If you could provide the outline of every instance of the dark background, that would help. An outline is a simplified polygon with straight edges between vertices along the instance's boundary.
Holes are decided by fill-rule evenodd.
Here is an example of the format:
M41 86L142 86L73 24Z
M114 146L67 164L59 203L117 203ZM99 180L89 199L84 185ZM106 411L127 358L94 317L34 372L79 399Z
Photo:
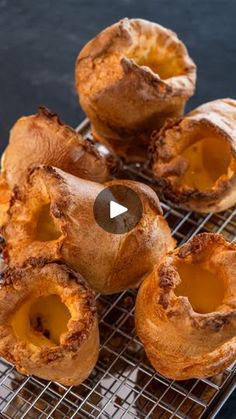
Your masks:
M197 92L188 105L188 109L215 98L236 97L236 2L232 0L152 0L101 0L97 1L77 0L34 1L30 0L0 0L0 152L6 146L9 130L19 116L35 113L39 105L44 105L59 113L63 120L74 127L84 118L74 90L74 65L76 57L82 46L100 30L123 17L140 17L155 21L177 32L179 36L186 44L192 57L198 66ZM220 418L236 419L236 398L234 394L220 413Z

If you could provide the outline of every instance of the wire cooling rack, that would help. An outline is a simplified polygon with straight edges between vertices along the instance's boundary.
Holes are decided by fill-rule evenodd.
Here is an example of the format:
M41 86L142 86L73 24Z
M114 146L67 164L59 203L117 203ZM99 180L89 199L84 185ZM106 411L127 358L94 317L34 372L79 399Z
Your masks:
M13 366L0 358L0 411L3 418L27 419L34 418L40 419L51 418L59 419L84 418L113 418L117 419L148 418L154 419L183 418L214 418L236 386L236 363L219 375L208 379L198 380L194 379L180 382L169 380L154 372L135 333L134 324L134 308L136 292L132 290L111 296L98 296L97 300L100 325L101 348L98 362L94 370L88 379L78 387L68 388L60 384L44 381L35 377L28 377L20 375ZM164 214L178 243L181 244L196 234L203 232L220 232L228 241L234 241L236 237L236 208L217 214L200 215L195 213L173 208L167 203L163 202L162 206ZM124 168L123 177L144 181L155 189L155 183L147 167L135 164ZM86 119L77 129L83 136L89 137L89 124Z

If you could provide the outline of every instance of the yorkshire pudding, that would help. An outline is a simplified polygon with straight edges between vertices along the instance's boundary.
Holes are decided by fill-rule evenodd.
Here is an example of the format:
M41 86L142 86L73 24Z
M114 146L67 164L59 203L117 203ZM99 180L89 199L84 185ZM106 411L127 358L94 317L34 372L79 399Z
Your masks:
M110 178L110 172L115 164L115 159L110 155L107 159L99 154L92 142L86 141L82 138L80 134L62 122L56 114L49 111L45 108L39 108L38 113L30 116L20 118L13 127L10 134L9 144L4 153L2 161L2 167L3 173L11 189L24 183L26 179L29 167L41 164L52 165L61 169L78 177L100 182L104 181Z
M95 290L104 293L112 293L137 286L145 274L152 269L153 265L163 253L173 248L174 244L167 222L164 220L157 196L149 187L140 183L126 180L117 180L102 184L79 179L60 170L49 166L42 166L33 170L22 193L17 192L12 200L7 221L1 230L6 242L4 257L11 266L23 266L27 262L32 264L35 258L48 261L55 260L62 260L75 269L79 271ZM100 227L95 220L93 210L95 200L99 193L108 186L123 185L132 189L140 198L143 208L142 216L138 224L130 232L123 234L111 234Z
M204 213L223 211L235 204L236 200L236 101L231 99L222 99L207 103L197 108L184 117L176 120L169 121L159 133L153 133L151 152L153 161L153 172L165 197L174 203L189 209Z
M93 136L105 144L127 160L145 160L151 132L156 127L160 128L168 117L182 115L186 102L192 95L195 89L196 71L195 65L189 56L186 48L175 33L155 23L140 19L129 19L125 18L104 30L84 47L77 58L75 73L76 87L82 108L91 120Z
M223 237L217 234L203 233L195 237L181 247L166 255L144 281L138 293L135 315L137 332L143 344L148 357L152 365L158 372L171 379L183 380L193 378L207 377L220 373L236 359L236 244L231 244L225 241Z
M7 269L2 275L0 290L0 355L15 365L18 371L24 374L33 374L44 379L56 381L68 386L73 385L78 385L87 378L95 365L98 356L99 338L94 294L87 286L80 275L69 269L64 265L50 264L43 265L41 260L35 267L28 267L24 269Z

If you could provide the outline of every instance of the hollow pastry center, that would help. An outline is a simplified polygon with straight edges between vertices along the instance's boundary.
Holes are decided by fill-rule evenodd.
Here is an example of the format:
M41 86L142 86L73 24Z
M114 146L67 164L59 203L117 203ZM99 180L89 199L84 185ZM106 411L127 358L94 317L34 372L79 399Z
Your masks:
M53 294L48 296L42 296L36 299L32 299L23 304L14 315L11 323L15 335L21 340L30 342L36 346L58 346L60 343L60 336L67 331L67 325L71 316L69 311L65 304L63 304L59 296Z
M204 314L216 311L217 309L222 303L224 297L225 289L224 283L217 273L213 273L209 271L204 268L199 264L190 264L182 263L177 265L178 272L181 279L181 283L176 287L174 291L177 296L186 296L192 306L194 311L199 313Z
M143 44L143 48L142 46L129 54L128 58L133 59L137 65L149 67L153 72L159 75L162 80L167 79L174 76L180 75L182 72L177 60L176 56L165 48L157 45L147 48Z
M47 203L40 207L39 211L37 215L37 223L35 233L35 240L43 242L56 240L61 236L61 232L56 225L50 212L50 203Z
M209 137L198 141L185 149L181 156L189 163L187 169L181 178L181 182L190 187L195 188L201 191L212 188L216 182L222 175L226 175L227 173L231 158L230 153L230 149L227 143L216 137Z

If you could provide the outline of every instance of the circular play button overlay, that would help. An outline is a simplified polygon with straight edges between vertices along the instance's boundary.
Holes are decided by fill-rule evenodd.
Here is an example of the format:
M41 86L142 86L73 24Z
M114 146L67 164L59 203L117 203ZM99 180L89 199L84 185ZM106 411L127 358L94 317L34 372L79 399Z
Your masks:
M142 216L143 209L141 201L139 197L131 188L121 185L113 185L115 186L108 187L98 194L94 204L94 216L97 223L106 231L113 234L124 234L132 230L139 222Z

